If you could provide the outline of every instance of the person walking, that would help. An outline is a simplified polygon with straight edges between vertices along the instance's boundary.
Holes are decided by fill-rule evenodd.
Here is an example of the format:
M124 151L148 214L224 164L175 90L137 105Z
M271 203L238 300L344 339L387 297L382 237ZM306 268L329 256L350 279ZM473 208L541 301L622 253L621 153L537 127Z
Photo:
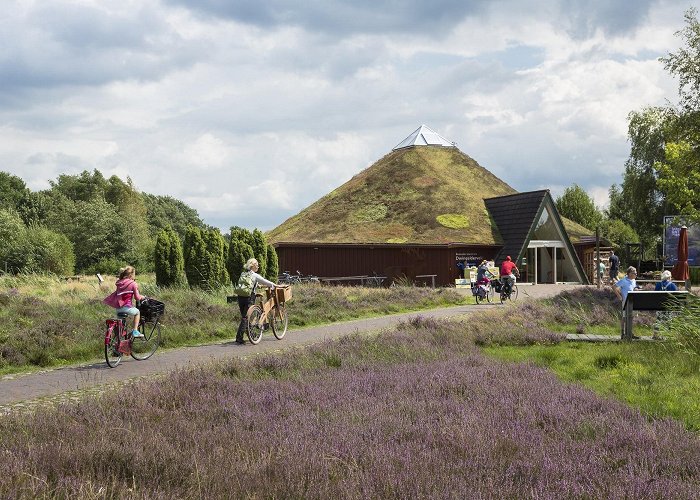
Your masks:
M614 250L611 250L609 261L610 264L609 273L611 284L615 284L618 280L619 266L620 263L619 258L614 252Z
M602 285L605 273L605 269L606 269L605 265L602 260L603 259L599 259L598 262L598 283Z
M240 345L245 343L243 336L247 329L247 313L250 306L254 304L256 295L255 293L258 283L273 289L278 285L266 279L257 273L259 269L259 263L255 258L251 258L246 263L239 279L237 286L234 290L237 296L241 319L237 332L235 342Z

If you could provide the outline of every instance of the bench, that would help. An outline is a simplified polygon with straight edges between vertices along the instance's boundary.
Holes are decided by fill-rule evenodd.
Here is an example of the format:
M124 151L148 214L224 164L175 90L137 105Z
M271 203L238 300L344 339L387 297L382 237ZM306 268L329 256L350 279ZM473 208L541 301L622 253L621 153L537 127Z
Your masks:
M633 324L632 320L634 310L657 311L665 311L671 309L677 300L686 300L689 292L685 291L629 291L623 305L623 318L621 330L621 336L622 340L631 340L633 337Z
M437 275L435 274L427 274L425 275L417 275L414 277L419 278L431 278L431 287L434 288L435 288L435 283Z

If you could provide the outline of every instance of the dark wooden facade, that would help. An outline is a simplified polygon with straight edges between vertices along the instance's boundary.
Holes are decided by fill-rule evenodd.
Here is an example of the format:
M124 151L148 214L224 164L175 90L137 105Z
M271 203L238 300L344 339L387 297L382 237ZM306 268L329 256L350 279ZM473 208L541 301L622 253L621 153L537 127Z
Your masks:
M379 275L394 279L404 276L418 283L430 283L430 279L415 278L421 275L436 275L436 285L442 286L454 285L454 280L459 277L456 261L465 259L471 264L483 259L493 259L501 246L479 246L459 244L431 245L371 244L302 244L280 243L275 245L278 255L280 271L301 272L327 278L332 278L348 276Z

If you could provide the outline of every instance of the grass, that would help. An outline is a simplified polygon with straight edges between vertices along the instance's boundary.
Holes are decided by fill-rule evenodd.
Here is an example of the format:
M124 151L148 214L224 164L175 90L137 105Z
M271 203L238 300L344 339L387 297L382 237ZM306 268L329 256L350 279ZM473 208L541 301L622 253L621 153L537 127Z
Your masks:
M512 189L457 148L410 148L391 152L347 182L268 233L268 240L275 242L312 241L320 243L430 243L464 241L465 235L464 227L469 226L468 240L482 244L499 243L500 237L492 227L483 198L515 193Z
M99 287L95 278L90 277L68 283L55 277L39 275L0 277L0 375L97 360L102 354L105 320L113 315L113 310L100 302L113 288L115 279L109 279L103 287ZM294 286L294 296L288 307L291 328L459 304L466 299L455 290L411 287L392 289L309 285ZM166 313L163 318L163 348L210 343L233 338L240 320L237 304L226 304L226 290L215 293L179 288L160 289L153 284L153 276L137 276L142 294L158 298L166 303Z
M414 319L376 337L355 335L306 349L227 362L214 367L177 372L166 379L142 381L116 393L29 414L16 414L0 419L0 497L7 498L477 498L693 498L700 487L700 440L670 419L651 420L615 400L598 398L592 391L562 382L547 370L531 364L504 363L484 356L476 346L471 323ZM479 336L497 335L507 318L500 323L493 321L482 327Z
M620 343L612 344L573 342L550 345L489 347L485 349L488 354L499 359L521 363L530 362L551 369L564 381L580 383L601 395L614 397L632 406L639 408L647 415L654 418L671 417L680 421L690 430L700 432L700 400L697 396L700 392L700 357L680 352L658 343Z

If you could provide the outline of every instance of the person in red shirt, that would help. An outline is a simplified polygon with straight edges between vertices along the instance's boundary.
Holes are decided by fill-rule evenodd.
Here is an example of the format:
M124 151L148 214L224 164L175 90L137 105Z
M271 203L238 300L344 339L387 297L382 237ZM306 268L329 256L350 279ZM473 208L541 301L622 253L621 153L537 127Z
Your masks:
M511 256L507 256L505 260L501 265L500 270L500 278L502 283L507 286L507 290L511 289L516 280L516 276L519 276L519 271L515 263L511 261Z

